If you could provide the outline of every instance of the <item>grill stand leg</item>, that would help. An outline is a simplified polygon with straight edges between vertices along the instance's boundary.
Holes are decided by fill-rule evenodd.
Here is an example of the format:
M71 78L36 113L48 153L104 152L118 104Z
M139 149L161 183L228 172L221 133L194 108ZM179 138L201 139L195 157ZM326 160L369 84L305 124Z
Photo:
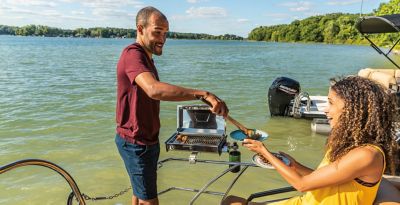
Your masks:
M241 165L236 165L234 166L233 166L229 168L224 171L219 175L218 175L207 183L192 199L190 202L190 205L193 205L195 200L212 184L227 173L239 166Z
M248 167L249 166L245 166L235 178L232 182L223 196L221 200L221 204L222 202L226 197L229 192L233 186L237 181L239 178L245 171Z
M254 163L236 162L219 161L215 160L208 160L196 159L196 163L216 164L225 165L234 165L226 170L221 174L213 179L206 185L200 190L191 188L173 187L171 187L158 193L158 195L164 194L170 191L176 190L180 191L184 191L197 192L196 196L191 200L190 204L193 204L195 200L199 197L199 195L203 193L213 195L218 195L223 197L223 199L225 198L227 194L233 186L244 171L249 167L258 167ZM244 167L238 175L231 184L225 193L212 191L206 191L204 190L221 177L230 171L236 168L238 166L242 166ZM158 164L158 169L162 168L164 163L171 161L177 161L188 162L188 158L175 158L171 157L159 161Z

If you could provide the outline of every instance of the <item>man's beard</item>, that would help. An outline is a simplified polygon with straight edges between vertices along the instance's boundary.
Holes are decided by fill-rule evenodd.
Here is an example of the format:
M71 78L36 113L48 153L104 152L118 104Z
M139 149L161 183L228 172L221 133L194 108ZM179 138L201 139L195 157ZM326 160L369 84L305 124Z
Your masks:
M151 44L147 46L146 45L147 50L148 50L153 54L159 56L163 55L162 54L162 48L160 48L158 49L156 45L156 43L153 43Z

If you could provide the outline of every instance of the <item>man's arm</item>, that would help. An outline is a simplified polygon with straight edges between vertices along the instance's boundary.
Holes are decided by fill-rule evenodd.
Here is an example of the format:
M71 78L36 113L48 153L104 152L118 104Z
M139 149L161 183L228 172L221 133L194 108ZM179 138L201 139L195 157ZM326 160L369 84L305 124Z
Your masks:
M196 96L203 97L207 97L208 93L205 91L186 88L158 81L155 78L151 72L144 72L139 74L135 79L136 84L140 86L150 98L158 100L169 101L184 101L193 100L197 99Z
M194 100L202 98L207 101L212 105L211 111L217 114L221 115L226 116L228 112L228 109L223 101L213 94L207 91L194 89L186 88L166 83L157 81L151 72L144 72L140 74L135 78L136 84L141 87L148 96L153 99L167 101L183 101Z

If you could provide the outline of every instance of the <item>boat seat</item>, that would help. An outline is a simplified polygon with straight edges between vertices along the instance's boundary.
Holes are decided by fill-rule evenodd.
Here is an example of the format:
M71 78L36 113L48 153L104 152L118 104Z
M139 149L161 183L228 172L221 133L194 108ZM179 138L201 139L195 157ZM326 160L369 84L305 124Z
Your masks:
M400 181L400 177L398 176L392 176L384 175L379 188L376 199L375 200L374 205L399 205L400 203L400 192L396 187Z
M380 84L387 89L389 89L395 92L399 92L400 82L400 70L398 69L380 69L364 68L366 69L362 69L358 72L358 76L367 78L372 80Z

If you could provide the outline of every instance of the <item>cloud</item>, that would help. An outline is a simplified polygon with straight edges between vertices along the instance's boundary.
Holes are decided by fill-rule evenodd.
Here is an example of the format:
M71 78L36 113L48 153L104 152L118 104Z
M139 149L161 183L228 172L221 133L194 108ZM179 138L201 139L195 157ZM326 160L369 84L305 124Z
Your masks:
M290 11L306 11L310 9L309 7L298 7L294 8L290 8Z
M186 20L189 18L187 16L183 15L172 15L172 16L167 19L169 19L174 21L176 20L180 21L178 20Z
M136 8L140 7L144 7L145 4L143 2L135 0L60 0L68 3L72 3L73 2L78 3L86 7L93 8L93 9L100 8L108 9L113 8L118 8L122 7L126 8L127 7L132 6Z
M71 4L79 5L82 9L82 6L91 9L116 9L141 8L145 5L143 2L136 0L55 0L51 1L43 0L0 0L0 8L6 6L14 7L31 9L40 8L55 8L65 10L60 7L66 4L73 5Z
M265 16L269 19L267 20L280 21L287 19L291 18L290 17L290 15L286 13L270 13L263 15Z
M250 22L249 19L248 19L240 18L242 19L237 19L237 22L242 23L246 23Z
M7 0L3 3L6 4L14 6L18 6L33 7L31 6L40 7L48 7L52 8L57 6L57 3L53 2L46 1L40 0Z
M6 22L10 25L17 25L21 26L31 24L45 25L57 27L68 28L103 26L127 27L132 25L132 20L136 15L137 7L143 8L146 5L139 0L45 0L0 0L0 21Z
M191 17L210 18L223 17L227 16L227 13L225 9L220 7L192 7L187 10L186 11L187 15Z
M358 4L362 1L360 0L349 0L345 1L329 1L326 3L327 5L336 6L343 6L355 4Z
M192 3L193 4L201 2L206 2L209 0L187 0L188 3Z
M94 19L83 17L76 16L62 15L61 18L73 20L84 21L95 21Z
M110 17L128 17L128 12L123 10L110 9L106 8L95 8L94 10L93 8L92 14L97 16Z
M73 2L78 3L86 7L93 8L108 8L106 9L115 8L127 8L131 6L132 6L135 8L141 8L145 6L145 5L142 1L134 0L60 0L62 1L66 1L70 3Z
M305 12L307 13L303 13L307 16L315 16L324 15L322 13L316 12Z
M71 14L74 15L83 15L86 13L84 11L80 11L75 10L71 11Z
M61 15L58 11L54 10L43 10L39 12L40 11L34 11L30 9L23 9L15 7L9 7L6 11L7 13L20 14L31 15L36 16L53 17L61 16Z
M264 16L276 18L285 18L289 17L289 14L285 13L267 13L269 14L265 14Z
M8 16L12 16L12 19L33 19L31 18L27 18L30 16L35 17L34 19L38 19L42 17L45 19L50 20L55 20L59 21L61 19L77 20L82 21L93 21L93 19L89 18L81 17L73 15L64 15L58 11L57 10L49 9L45 10L35 11L31 9L25 9L17 7L7 7L7 10L3 10L5 14L6 13L10 14L12 15L7 15L3 17L11 18Z
M312 3L307 1L299 1L297 2L288 2L280 4L281 6L288 7L290 11L294 11L297 12L310 10Z
M43 16L48 16L57 17L62 16L61 13L57 12L59 11L53 10L43 10L45 11L41 11L37 13L42 13Z
M287 23L287 21L297 20L301 18L298 16L293 16L292 14L288 13L268 13L263 15L264 17L265 15L267 21L274 21L274 24L279 23Z

